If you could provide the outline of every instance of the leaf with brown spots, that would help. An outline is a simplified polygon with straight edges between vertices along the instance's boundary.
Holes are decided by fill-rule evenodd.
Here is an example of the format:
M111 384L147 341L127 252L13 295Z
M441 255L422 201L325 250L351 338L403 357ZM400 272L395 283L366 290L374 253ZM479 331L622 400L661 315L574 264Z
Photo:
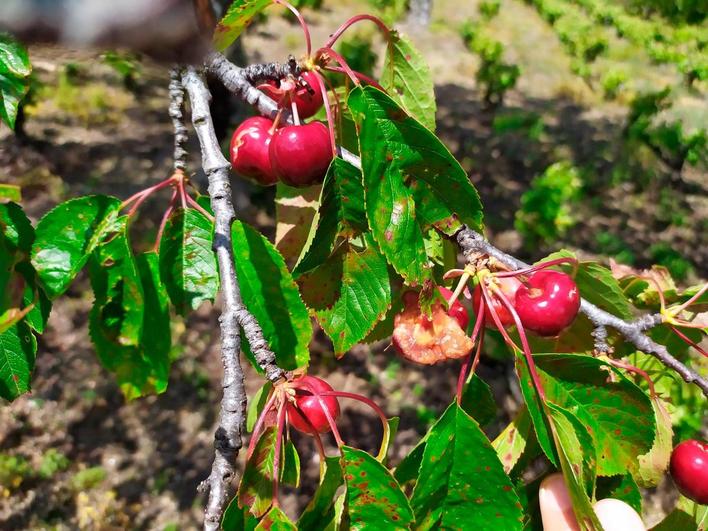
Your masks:
M221 51L231 45L252 22L254 18L266 8L273 4L272 0L236 0L231 3L226 13L216 26L212 40L214 46L217 50Z
M297 528L279 507L273 507L263 518L256 527L255 530L272 531L296 531Z
M259 518L265 514L272 505L273 497L273 465L275 452L276 432L276 427L268 427L261 435L257 442L253 453L246 463L238 491L239 506L249 508L250 513Z
M519 500L512 484L487 437L474 419L454 402L428 433L417 482L410 501L416 516L417 529L496 529L513 530L522 528L522 515Z
M378 528L390 530L399 529L408 529L413 520L413 514L408 501L405 495L389 470L373 457L364 451L344 446L342 450L341 466L346 485L347 509L350 521L350 530L359 531L370 529L373 522Z
M506 473L509 474L519 460L526 449L529 438L533 436L531 418L526 407L522 406L512 420L492 443L503 466Z

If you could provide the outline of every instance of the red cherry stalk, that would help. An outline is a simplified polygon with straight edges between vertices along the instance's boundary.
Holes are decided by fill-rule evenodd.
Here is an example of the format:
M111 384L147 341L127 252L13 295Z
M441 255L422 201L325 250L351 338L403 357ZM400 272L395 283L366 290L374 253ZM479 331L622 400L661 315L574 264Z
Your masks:
M164 213L159 226L155 241L153 247L153 252L158 252L161 239L168 220L174 209L175 204L178 190L174 189L170 201L167 208Z
M324 48L331 48L334 44L348 28L359 21L368 20L374 22L384 34L387 40L390 41L391 31L381 19L375 16L367 14L361 14L350 18L346 21L330 36L329 40L325 43Z
M571 276L575 276L575 270L577 269L578 263L577 259L568 257L564 257L540 263L527 268L517 270L497 272L493 273L493 275L500 278L509 277L517 277L521 275L528 275L537 271L550 268L551 267L562 264L569 264L573 266L574 270Z
M273 3L278 4L285 7L292 12L297 19L303 31L306 43L306 52L308 58L311 54L311 39L308 26L299 11L292 5L285 0L273 0Z
M337 158L336 138L335 140L334 122L332 114L332 110L328 98L323 76L318 71L312 70L315 74L319 87L323 95L323 102L325 109L327 119L327 123L330 136L330 140L333 153L333 157Z
M339 54L332 49L323 47L318 50L316 56L326 55L330 57L335 60L349 77L355 85L360 85L361 83L356 74L349 66L345 59Z
M605 359L610 365L627 370L629 372L634 373L643 378L647 383L649 387L650 393L650 398L654 399L657 397L653 380L650 377L647 372L635 366L620 360L616 360L609 358Z
M362 73L352 69L350 69L351 71L359 81L375 87L376 88L384 92L385 90L376 80ZM330 71L340 73L347 73L345 69L341 67L335 66L327 66L323 69Z
M188 204L201 213L208 219L214 224L215 218L208 212L195 200L187 193L186 198Z
M281 449L285 424L286 412L286 401L283 401L279 406L277 416L276 441L275 443L273 463L273 499L272 503L274 507L279 507L278 493L279 487L280 465Z
M247 460L250 459L255 449L256 443L263 429L266 417L269 412L273 407L278 397L278 390L274 389L271 395L264 406L257 420L251 435L251 437L247 451Z
M674 315L678 315L679 313L687 308L701 297L708 289L708 283L705 283L699 291L690 298L679 306L671 310Z
M483 326L485 315L485 304L481 304L478 312L471 337L473 344L479 335L479 342L472 361L472 350L469 354L462 365L458 378L457 387L457 400L459 405L461 402L463 389L466 381L468 372L473 374L477 364L479 356L481 353L481 345L484 337Z
M696 343L684 334L676 327L670 324L670 327L677 336L690 346L699 352L702 356L708 357L708 353L701 347Z
M120 208L121 209L125 208L131 204L134 203L130 210L128 211L127 215L132 217L139 207L149 196L155 192L170 186L174 186L180 178L181 170L177 170L172 176L152 186L138 192L121 203Z

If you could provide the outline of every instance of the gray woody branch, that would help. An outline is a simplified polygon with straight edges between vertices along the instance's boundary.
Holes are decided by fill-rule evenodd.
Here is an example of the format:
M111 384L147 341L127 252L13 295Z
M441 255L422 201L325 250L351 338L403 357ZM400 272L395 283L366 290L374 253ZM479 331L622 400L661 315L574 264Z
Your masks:
M189 68L182 77L182 83L189 96L192 113L192 122L201 147L202 165L209 182L209 193L215 217L214 250L218 260L223 309L220 317L222 361L224 369L222 398L219 417L219 425L215 433L215 456L209 477L200 485L200 490L208 493L204 525L205 530L219 530L222 514L231 494L231 482L235 474L234 465L238 453L242 446L242 431L245 423L247 397L245 392L243 372L240 361L240 343L239 326L243 329L258 363L269 380L274 382L283 377L284 373L276 364L275 355L269 349L258 324L242 303L235 267L231 233L231 227L235 217L229 178L230 165L223 155L215 134L209 108L210 94L202 78L193 68Z
M188 153L185 147L188 140L188 135L186 127L183 122L184 89L182 83L180 67L175 67L170 72L169 94L170 100L169 111L169 115L172 121L174 129L174 170L186 170L186 164Z
M582 299L580 311L588 317L595 327L595 339L598 350L606 352L610 349L606 341L608 327L614 328L638 349L659 359L663 364L677 372L686 382L696 384L708 397L708 381L693 371L670 354L664 346L655 342L642 332L661 323L661 319L652 315L629 322L623 320ZM210 53L206 59L206 67L214 75L233 93L258 109L261 114L272 117L277 114L278 108L275 102L250 84L244 73L244 69L233 64L220 53ZM495 258L500 262L512 268L517 269L528 267L525 263L501 251L486 241L482 235L465 227L457 233L457 241L464 253L468 256L477 252L484 253ZM361 161L359 157L339 146L340 156L361 170Z
M650 315L628 322L601 309L582 298L580 309L600 332L595 335L596 339L600 336L601 341L606 342L606 327L610 327L616 330L639 350L655 357L665 365L679 374L686 382L696 384L708 397L708 381L682 363L670 354L666 347L656 342L646 335L644 331L661 323L660 316ZM523 269L529 265L503 252L492 245L480 234L465 227L457 233L456 237L459 245L466 257L471 257L478 253L482 253L494 258L503 264L514 269Z

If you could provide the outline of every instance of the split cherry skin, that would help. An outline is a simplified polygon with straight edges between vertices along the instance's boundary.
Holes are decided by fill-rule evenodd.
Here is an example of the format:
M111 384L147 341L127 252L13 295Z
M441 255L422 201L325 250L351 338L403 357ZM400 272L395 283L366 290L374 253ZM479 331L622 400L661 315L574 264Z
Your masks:
M238 174L264 186L276 184L278 179L272 168L269 149L273 136L273 121L267 118L257 116L248 118L241 123L232 136L230 147L230 157L233 170Z
M577 315L580 305L580 295L576 284L570 276L562 272L551 270L539 270L529 276L527 282L519 287L515 294L514 306L524 327L542 336L555 336L571 324Z
M670 462L670 473L679 491L688 498L702 505L708 505L708 444L695 440L687 440L678 444L672 452Z
M333 156L328 128L321 122L316 121L301 125L289 125L276 130L270 143L269 154L272 167L274 174L286 184L295 187L304 187L322 182Z
M324 396L319 398L306 392L311 388L313 392L322 393L333 392L333 388L325 381L316 377L307 375L297 379L298 391L295 398L295 403L288 403L287 408L288 422L294 428L302 433L314 435L313 428L318 433L330 432L331 428L324 410L322 402L333 421L337 419L340 414L339 402L335 396Z

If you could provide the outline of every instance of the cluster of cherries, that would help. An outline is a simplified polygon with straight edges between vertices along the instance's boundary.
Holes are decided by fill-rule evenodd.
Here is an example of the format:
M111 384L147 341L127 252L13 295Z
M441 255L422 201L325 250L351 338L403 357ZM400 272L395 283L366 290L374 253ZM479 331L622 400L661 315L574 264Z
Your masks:
M306 71L297 78L291 77L276 82L272 80L257 87L277 102L282 109L291 108L296 125L279 125L279 116L274 120L260 116L251 117L243 121L233 134L230 145L230 157L233 170L238 174L264 186L275 185L279 180L290 186L305 187L322 182L333 156L333 148L328 128L323 122L315 121L300 124L300 120L312 117L323 105L322 81L314 71Z

